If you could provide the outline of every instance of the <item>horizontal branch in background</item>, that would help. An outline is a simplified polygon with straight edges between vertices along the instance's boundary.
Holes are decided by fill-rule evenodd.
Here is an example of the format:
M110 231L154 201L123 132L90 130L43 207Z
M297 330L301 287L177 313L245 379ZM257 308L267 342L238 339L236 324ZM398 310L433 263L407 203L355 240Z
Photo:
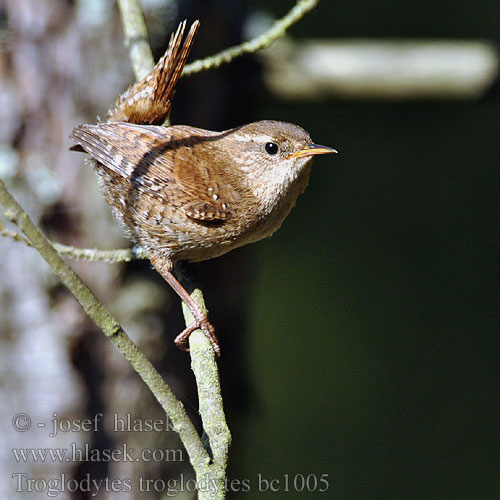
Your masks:
M264 78L272 91L282 97L293 99L321 99L331 96L361 99L473 99L481 97L493 85L499 74L499 61L498 54L493 44L481 41L441 40L427 41L411 40L316 40L295 42L289 39L282 39L270 48L260 52L264 65Z
M142 247L136 246L132 248L101 250L94 248L80 248L55 242L51 242L52 246L60 255L76 260L81 260L95 262L99 261L108 263L129 262L135 260L148 259L147 253ZM0 236L6 237L29 246L33 246L30 241L17 232L4 227L0 220Z

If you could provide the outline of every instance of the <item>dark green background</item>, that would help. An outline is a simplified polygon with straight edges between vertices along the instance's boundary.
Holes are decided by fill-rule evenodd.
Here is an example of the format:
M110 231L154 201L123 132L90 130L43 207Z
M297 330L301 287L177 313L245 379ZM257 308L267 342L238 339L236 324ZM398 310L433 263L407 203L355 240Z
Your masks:
M340 155L316 159L309 188L276 236L252 248L251 330L246 341L254 398L235 433L232 459L234 477L249 478L253 489L247 498L422 499L500 499L499 409L498 234L499 100L496 89L479 102L346 102L290 103L268 96L259 98L253 119L271 118L294 122L309 130L315 141L337 147ZM296 38L379 37L463 38L499 40L500 8L497 1L470 2L324 2L291 31ZM330 489L325 493L283 492L283 475L329 474ZM271 495L256 492L258 473L269 479L281 479L280 491ZM291 2L259 2L277 15L286 11Z

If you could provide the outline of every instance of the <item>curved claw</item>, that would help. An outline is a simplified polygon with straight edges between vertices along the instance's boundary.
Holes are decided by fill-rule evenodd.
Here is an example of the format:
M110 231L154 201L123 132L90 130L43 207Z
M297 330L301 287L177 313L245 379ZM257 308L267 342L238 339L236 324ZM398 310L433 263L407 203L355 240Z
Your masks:
M188 339L192 332L198 329L201 329L203 333L209 340L216 355L217 360L220 356L221 350L216 336L214 327L211 325L206 317L195 320L195 321L185 329L175 338L174 342L180 349L184 351L189 352L189 348L187 344Z
M200 328L195 324L197 323L192 323L192 324L182 331L174 340L174 342L177 346L177 347L186 352L189 352L189 348L187 344L188 339L192 332L198 328Z

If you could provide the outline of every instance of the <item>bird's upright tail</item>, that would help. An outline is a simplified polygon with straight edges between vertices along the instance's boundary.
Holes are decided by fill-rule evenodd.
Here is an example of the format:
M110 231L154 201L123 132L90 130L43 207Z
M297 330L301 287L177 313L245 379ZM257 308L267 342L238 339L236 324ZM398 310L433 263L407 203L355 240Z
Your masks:
M138 82L130 86L117 100L108 112L108 122L125 122L143 125L160 125L164 123L169 115L176 84L179 79L191 49L200 24L199 21L195 21L191 26L187 35L183 41L187 21L183 21L179 26L176 32L171 35L168 47L164 55L158 62L151 72Z

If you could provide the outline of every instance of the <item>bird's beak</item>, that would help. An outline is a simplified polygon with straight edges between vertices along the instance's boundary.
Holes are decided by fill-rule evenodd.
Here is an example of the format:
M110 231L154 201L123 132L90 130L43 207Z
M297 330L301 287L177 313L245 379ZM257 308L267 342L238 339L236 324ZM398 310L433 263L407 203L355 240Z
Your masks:
M295 152L289 155L286 159L295 158L300 158L315 155L337 153L337 150L330 147L314 144L309 144L305 148Z

